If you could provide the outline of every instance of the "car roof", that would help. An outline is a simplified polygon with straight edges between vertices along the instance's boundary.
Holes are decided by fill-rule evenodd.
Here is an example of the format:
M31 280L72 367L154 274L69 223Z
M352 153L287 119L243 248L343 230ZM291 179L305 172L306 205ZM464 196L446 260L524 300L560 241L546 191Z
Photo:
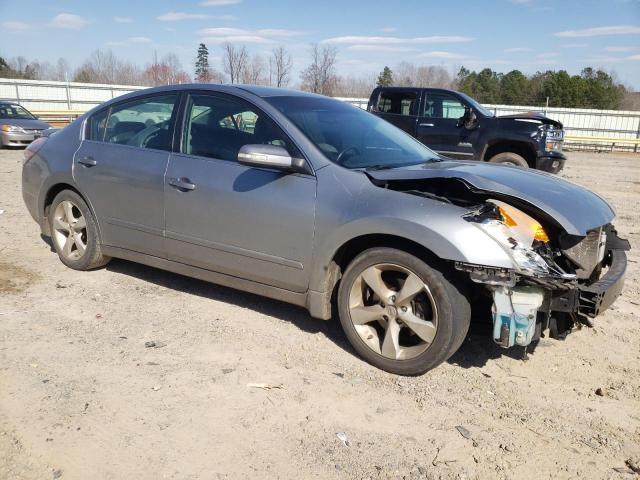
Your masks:
M200 90L232 93L239 90L245 91L264 98L278 96L317 96L316 94L290 89L255 85L241 84L224 84L202 83L190 83L186 84L182 84L162 86L133 91L130 95L135 94L147 94L188 90Z

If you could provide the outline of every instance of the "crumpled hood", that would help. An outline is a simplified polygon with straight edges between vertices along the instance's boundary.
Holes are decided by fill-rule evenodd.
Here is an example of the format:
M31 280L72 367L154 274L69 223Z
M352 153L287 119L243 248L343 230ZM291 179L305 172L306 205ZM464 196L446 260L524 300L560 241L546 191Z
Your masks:
M462 180L475 189L517 199L538 208L551 217L569 234L574 235L585 236L589 230L610 223L615 216L615 212L605 200L589 190L551 174L522 168L491 164L480 162L442 161L413 166L384 170L367 171L368 175L376 180L382 181L413 180L443 178L453 178Z
M20 127L25 129L34 130L42 130L50 127L49 123L36 119L0 119L0 125L11 125Z
M507 115L503 115L496 117L499 119L527 120L531 120L535 121L540 122L544 124L552 125L557 128L562 129L563 127L562 123L547 117L541 113L537 112L525 112L523 113Z

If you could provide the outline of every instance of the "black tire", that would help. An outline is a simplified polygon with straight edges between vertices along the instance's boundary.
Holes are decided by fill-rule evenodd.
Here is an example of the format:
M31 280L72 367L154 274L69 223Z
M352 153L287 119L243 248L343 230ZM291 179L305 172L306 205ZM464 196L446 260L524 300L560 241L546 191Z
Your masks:
M375 366L391 373L410 376L422 374L436 367L453 355L464 341L469 328L471 312L468 300L451 276L433 268L420 259L406 252L390 248L373 248L363 252L355 258L347 268L339 286L337 303L340 321L346 336L356 351L368 362ZM398 360L387 358L376 352L365 343L356 330L350 316L349 302L351 288L358 277L365 269L378 264L396 264L416 274L429 288L437 307L438 314L436 335L428 348L417 356L406 360Z
M101 245L96 221L94 216L83 198L78 194L71 190L64 190L57 194L52 203L49 210L49 222L53 246L57 253L62 263L75 270L85 271L95 269L104 266L109 262L111 258L102 254ZM69 258L64 254L62 247L56 239L54 223L54 213L60 204L65 201L69 201L76 207L84 218L86 223L86 228L83 234L85 239L86 249L82 255L78 258Z
M528 168L529 166L526 160L521 156L515 153L511 152L505 152L496 155L491 158L488 162L494 163L518 166Z

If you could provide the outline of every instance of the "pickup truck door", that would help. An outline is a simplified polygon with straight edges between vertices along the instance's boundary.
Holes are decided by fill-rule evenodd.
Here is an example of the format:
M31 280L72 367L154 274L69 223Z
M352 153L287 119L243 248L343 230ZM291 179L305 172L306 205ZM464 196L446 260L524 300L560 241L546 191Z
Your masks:
M465 104L461 99L452 93L441 91L430 91L426 90L423 94L416 130L416 138L432 149L446 157L471 160L474 156L474 150L472 142L474 131L458 125L458 120L464 115Z
M413 136L415 135L418 118L417 114L420 101L420 90L413 88L402 89L398 88L391 89L382 89L379 94L377 99L374 98L373 113L389 122Z

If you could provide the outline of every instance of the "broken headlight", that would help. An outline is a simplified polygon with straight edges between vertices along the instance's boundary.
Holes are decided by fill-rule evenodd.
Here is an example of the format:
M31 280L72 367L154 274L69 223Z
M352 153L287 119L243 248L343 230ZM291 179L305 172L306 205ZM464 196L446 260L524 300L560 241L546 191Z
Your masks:
M549 243L548 235L540 223L522 211L506 203L496 200L488 200L488 204L480 211L476 211L465 216L465 219L471 222L490 236L502 247L512 260L516 271L525 274L549 274L549 265L533 248L534 242Z

